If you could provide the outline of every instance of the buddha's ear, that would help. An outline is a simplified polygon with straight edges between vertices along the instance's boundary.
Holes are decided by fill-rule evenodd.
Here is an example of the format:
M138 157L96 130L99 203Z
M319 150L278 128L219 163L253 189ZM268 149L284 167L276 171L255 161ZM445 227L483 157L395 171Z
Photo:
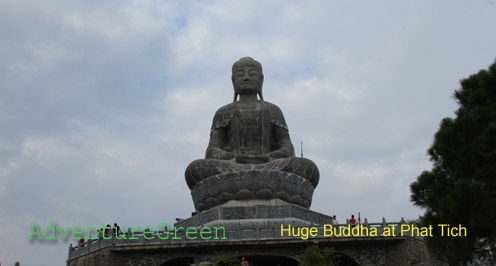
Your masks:
M238 93L236 90L235 86L234 85L234 75L232 75L231 78L233 84L234 94L233 103L235 103L237 101Z
M260 77L261 80L260 85L260 89L258 93L259 97L261 101L264 101L263 96L262 90L263 88L263 84L264 76L261 72Z

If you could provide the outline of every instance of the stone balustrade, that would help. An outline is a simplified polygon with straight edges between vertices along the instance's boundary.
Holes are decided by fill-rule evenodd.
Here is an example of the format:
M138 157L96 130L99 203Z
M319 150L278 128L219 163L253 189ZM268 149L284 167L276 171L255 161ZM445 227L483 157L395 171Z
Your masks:
M200 242L225 241L261 240L268 239L272 240L276 239L291 239L300 238L297 236L289 236L286 232L281 236L281 226L260 226L237 228L225 228L225 239L221 228L219 232L217 239L213 236L209 239L204 239L198 234L195 240L187 237L185 230L179 230L175 233L173 230L156 232L149 232L137 231L132 232L129 230L118 237L126 239L119 239L114 236L107 239L88 239L85 243L74 246L70 244L68 258L70 260L94 252L109 246L128 246L151 245L176 244ZM367 219L360 225L369 228L376 227L378 237L383 235L384 228L395 226L395 235L399 237L401 225L407 224L403 218L398 222L386 222L384 218L381 223L368 223ZM316 237L311 237L308 239L320 238L324 237L324 226L319 225L304 227L313 227L317 228L318 232ZM350 224L338 224L337 227L345 228ZM401 235L403 236L411 236L408 232ZM197 232L200 232L201 227L197 227ZM286 224L284 228L288 228Z

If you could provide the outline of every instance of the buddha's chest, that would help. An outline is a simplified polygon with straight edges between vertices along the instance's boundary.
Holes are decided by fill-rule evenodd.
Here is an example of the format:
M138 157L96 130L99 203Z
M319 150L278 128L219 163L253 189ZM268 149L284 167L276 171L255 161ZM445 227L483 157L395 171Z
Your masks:
M262 127L262 124L264 116L264 112L260 105L261 104L248 104L246 105L241 105L239 109L235 111L233 115L236 122L235 125L239 129L255 127Z
M234 112L232 114L232 118L230 128L231 137L230 140L231 147L239 153L246 154L263 154L268 153L270 141L270 113L262 108L259 104L251 104L249 105L243 105Z

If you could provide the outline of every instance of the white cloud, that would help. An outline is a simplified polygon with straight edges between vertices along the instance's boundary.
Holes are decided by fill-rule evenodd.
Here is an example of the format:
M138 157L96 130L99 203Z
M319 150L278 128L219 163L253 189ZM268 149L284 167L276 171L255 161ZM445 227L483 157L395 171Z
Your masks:
M47 224L51 219L68 226L119 222L123 226L152 224L188 216L194 208L183 175L188 163L203 156L207 145L212 118L219 107L232 101L231 68L233 62L243 56L252 56L264 65L264 99L278 105L284 112L296 150L302 140L305 155L318 164L322 177L314 196L312 209L326 213L336 213L340 221L359 211L372 222L384 217L389 221L415 218L422 212L409 203L409 183L431 166L425 153L442 117L452 116L456 105L450 96L458 86L458 80L487 66L494 60L495 30L494 6L485 1L397 2L288 1L283 5L276 1L189 1L137 1L86 1L82 4L64 1L4 1L0 3L0 58L0 189L0 237L9 239L8 245L0 243L0 263L5 264L63 265L69 243L33 244L24 240L31 221Z

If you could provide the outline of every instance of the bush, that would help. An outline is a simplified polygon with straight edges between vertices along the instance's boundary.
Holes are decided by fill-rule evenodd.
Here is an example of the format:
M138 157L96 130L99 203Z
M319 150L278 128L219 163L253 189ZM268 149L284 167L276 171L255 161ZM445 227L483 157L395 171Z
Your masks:
M219 261L217 265L222 266L239 266L240 264L240 260L238 257L236 252L220 252L216 254Z
M321 249L316 245L312 245L306 249L303 259L299 265L302 266L336 266L340 264L340 258L342 256L336 253L334 248L329 248Z

